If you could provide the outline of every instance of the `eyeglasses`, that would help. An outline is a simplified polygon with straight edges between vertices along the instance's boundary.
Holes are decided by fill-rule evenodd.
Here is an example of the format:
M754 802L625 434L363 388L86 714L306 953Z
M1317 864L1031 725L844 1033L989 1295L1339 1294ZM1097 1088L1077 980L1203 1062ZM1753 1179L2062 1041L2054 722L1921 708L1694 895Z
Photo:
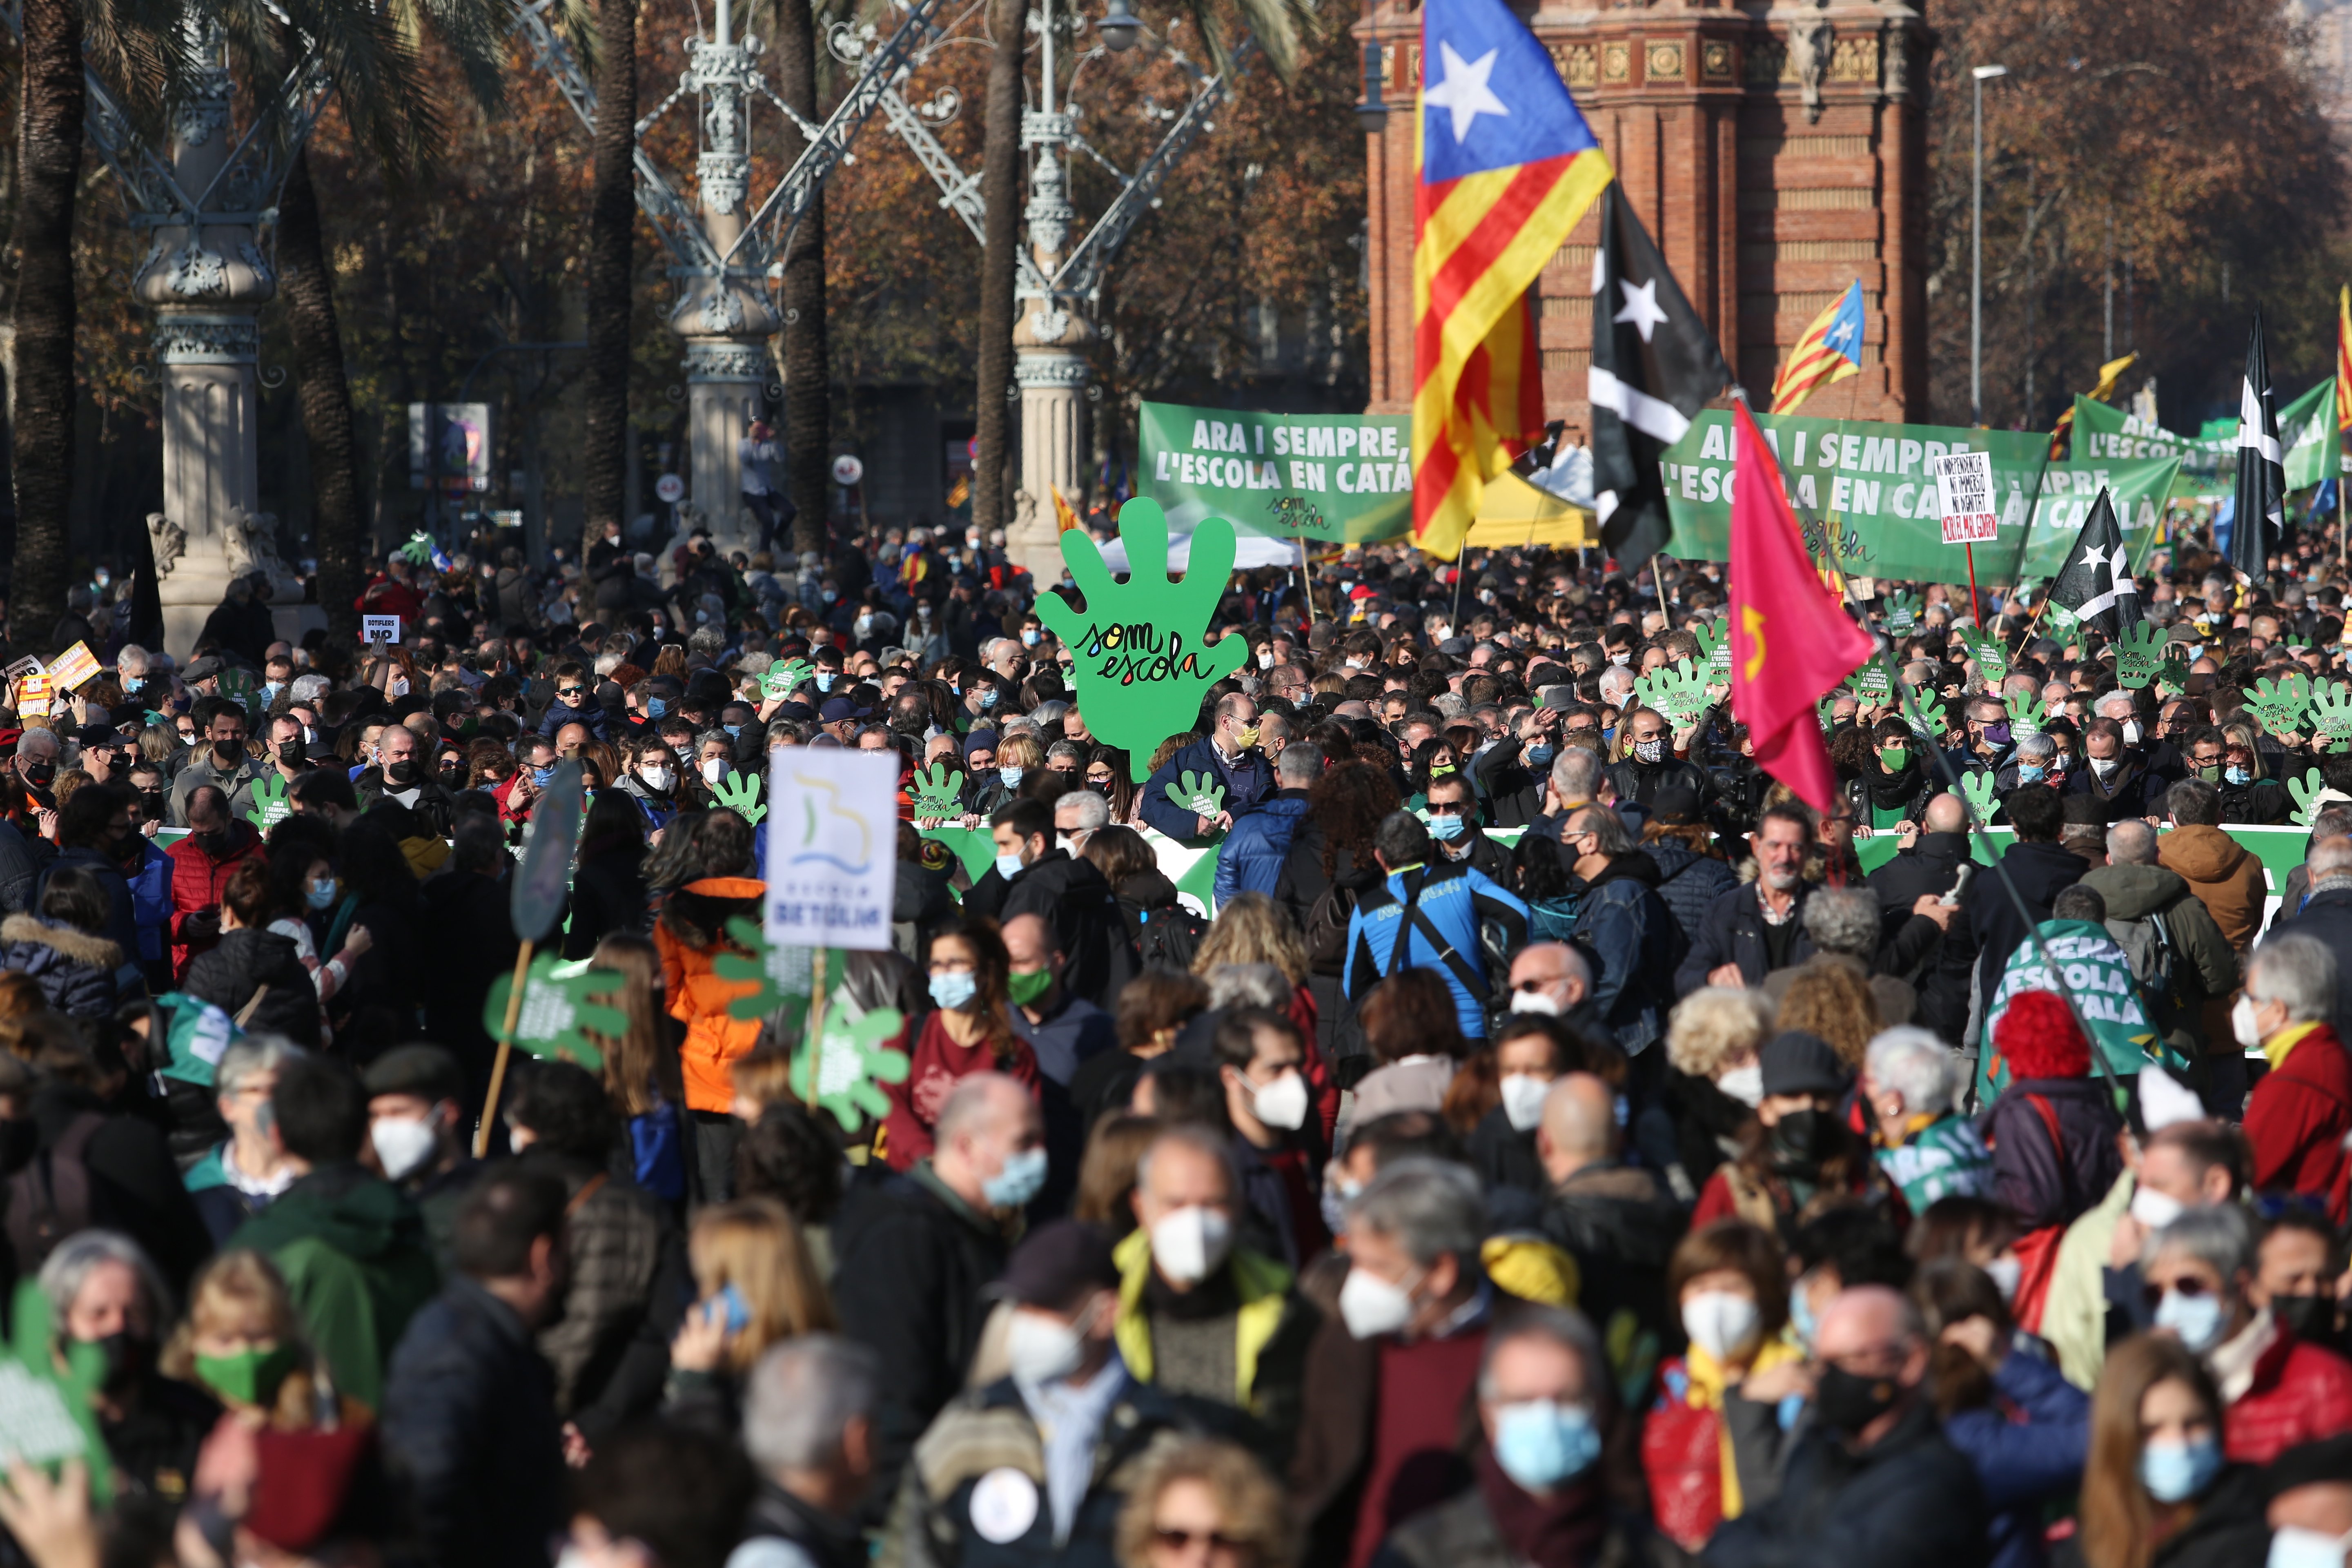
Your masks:
M2192 1276L2176 1279L2168 1287L2150 1283L2143 1287L2144 1300L2151 1309L2157 1306L2168 1293L2191 1300L2220 1295L2218 1288Z
M1240 1552L1247 1543L1219 1531L1194 1531L1168 1527L1154 1527L1153 1539L1155 1545L1172 1551L1185 1550L1198 1543L1214 1552Z
M1470 808L1466 803L1459 802L1428 802L1426 809L1433 816L1465 816Z

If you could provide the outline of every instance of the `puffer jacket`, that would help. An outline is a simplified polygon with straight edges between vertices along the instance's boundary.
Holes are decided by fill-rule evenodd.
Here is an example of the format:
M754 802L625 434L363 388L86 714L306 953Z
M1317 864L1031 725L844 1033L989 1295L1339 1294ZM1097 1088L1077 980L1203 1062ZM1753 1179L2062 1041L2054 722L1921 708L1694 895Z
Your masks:
M124 961L120 946L104 936L85 932L28 914L14 914L0 922L0 943L5 943L0 967L29 975L39 984L48 1006L71 1017L94 1018L110 1016L118 999L117 970Z
M2160 995L2144 982L2141 989L2168 1043L2189 1058L2201 1055L2208 1041L2200 1013L2208 999L2228 997L2239 983L2239 962L2212 917L2179 874L2158 866L2109 865L2093 868L2080 884L2099 892L2105 904L2107 930L2122 943L2132 927L2161 915L2176 954L2170 995Z
M717 975L713 963L719 953L735 951L724 932L729 918L761 919L765 883L752 878L719 877L692 881L671 894L653 931L671 1015L688 1026L680 1050L687 1104L693 1110L724 1113L732 1106L731 1063L752 1049L761 1026L759 1019L735 1019L729 1015L730 1004L759 988L757 981L727 982Z
M1281 789L1261 802L1257 809L1239 817L1217 852L1213 895L1219 908L1244 891L1274 894L1298 828L1307 811L1307 792L1302 789Z
M1670 911L1686 944L1696 941L1709 905L1723 893L1738 885L1738 872L1725 860L1698 854L1674 839L1660 839L1642 846L1643 850L1655 864L1660 874L1656 891Z
M2241 1335L2272 1335L2255 1357L2251 1382L2245 1392L2230 1403L2223 1417L2226 1457L2238 1464L2266 1465L2291 1447L2352 1429L2352 1366L2332 1352L2299 1340L2263 1312Z
M299 959L294 939L265 929L241 928L224 933L218 945L192 963L184 987L184 994L220 1007L248 1030L275 1030L303 1046L316 1047L320 1039L320 1007L315 981Z

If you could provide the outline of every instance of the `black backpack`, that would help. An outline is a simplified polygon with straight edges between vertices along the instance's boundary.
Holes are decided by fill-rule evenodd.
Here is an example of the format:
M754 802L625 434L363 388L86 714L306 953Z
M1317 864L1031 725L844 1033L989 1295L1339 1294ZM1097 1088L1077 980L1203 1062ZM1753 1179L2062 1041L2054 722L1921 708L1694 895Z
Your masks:
M1181 903L1139 911L1141 926L1136 946L1143 966L1163 968L1189 973L1200 944L1208 929L1208 922Z

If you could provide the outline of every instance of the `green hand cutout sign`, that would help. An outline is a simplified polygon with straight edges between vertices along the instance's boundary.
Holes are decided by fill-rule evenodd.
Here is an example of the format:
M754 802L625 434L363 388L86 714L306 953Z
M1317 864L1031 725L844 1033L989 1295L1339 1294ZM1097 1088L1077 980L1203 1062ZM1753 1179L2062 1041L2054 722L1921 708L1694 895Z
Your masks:
M720 952L714 959L713 969L720 979L732 983L755 984L758 989L730 1001L729 1016L744 1021L761 1019L780 1007L787 1008L789 1026L797 1031L814 991L813 948L769 945L759 922L739 917L729 921L728 932L745 951L741 953ZM839 952L828 953L828 973L838 974L844 957Z
M39 1467L53 1477L66 1461L79 1458L86 1464L92 1505L101 1508L112 1499L113 1464L90 1400L107 1379L108 1356L99 1343L69 1340L65 1347L66 1368L57 1366L52 1313L47 1295L35 1279L26 1279L17 1285L14 1298L12 1342L0 1352L0 1468L24 1464Z
M1891 696L1892 689L1885 664L1874 657L1870 661L1858 668L1848 679L1848 689L1864 703L1883 703Z
M772 662L768 671L761 677L761 689L763 700L776 700L786 697L814 672L814 664L804 660L785 660L781 658Z
M1664 716L1672 727L1678 729L1691 726L1706 705L1704 678L1689 659L1664 666L1637 679L1636 692L1643 703Z
M2305 710L2310 704L2311 691L2308 679L2298 674L2276 679L2265 679L2259 681L2248 705L2263 726L2273 735L2300 731L2304 727Z
M244 815L264 835L291 813L288 784L274 766L253 781L250 795L253 808Z
M961 794L967 779L961 772L952 772L943 761L926 770L918 771L914 776L914 815L919 820L935 820L958 816L961 813Z
M2319 809L2314 803L2324 788L2322 776L2317 770L2310 770L2300 779L2288 779L2287 784L2288 792L2298 808L2294 819L2298 826L2310 826Z
M766 815L766 805L760 804L762 783L758 773L734 773L711 791L718 804L734 811L750 825L757 826Z
M216 688L220 695L240 704L250 711L258 685L249 671L232 668L223 669L216 679Z
M1164 788L1167 797L1177 806L1203 817L1214 817L1222 812L1225 790L1208 774L1186 771Z
M1727 632L1727 623L1720 620L1707 620L1695 629L1694 635L1698 644L1699 654L1696 662L1703 668L1716 672L1727 671L1730 666L1730 643Z
M1231 574L1236 547L1233 524L1223 518L1204 518L1192 535L1188 566L1181 581L1169 580L1168 520L1157 501L1138 498L1121 508L1118 528L1131 570L1126 584L1115 584L1094 540L1080 529L1061 534L1063 557L1087 604L1081 612L1055 592L1041 594L1034 607L1043 623L1074 651L1076 700L1089 731L1104 742L1128 751L1134 783L1150 778L1149 760L1162 740L1192 728L1206 688L1234 672L1247 656L1247 644L1236 635L1205 646L1201 643Z
M2115 642L2118 681L2124 687L2137 689L2147 686L2164 662L2166 640L2164 629L2150 623L2141 622L2126 629Z
M588 959L567 963L548 952L536 955L526 975L523 1001L516 1018L514 1046L541 1059L571 1061L592 1072L602 1069L604 1051L589 1037L589 1032L616 1041L627 1033L628 1016L610 1000L625 984L625 976L614 970L592 968ZM495 1039L503 1029L512 975L503 973L489 986L483 1013L485 1027Z
M2339 683L2331 682L2318 686L2313 692L2308 710L2309 721L2316 735L2326 743L2326 749L2330 752L2344 752L2352 742L2352 689Z
M1986 637L1975 628L1962 627L1961 634L1964 641L1979 668L1982 678L1988 681L1996 682L2005 679L2009 671L2009 657L2007 649L1998 639Z
M2012 693L2004 700L2003 705L2009 716L2012 741L2041 732L2041 700L2035 694L2028 692Z
M1980 771L1965 775L1961 781L1961 791L1979 824L1990 824L1999 810L1995 798L1996 775L1988 771Z
M1882 606L1884 628L1888 637L1899 637L1911 635L1918 627L1922 606L1919 595L1907 592L1898 592L1887 597Z
M825 966L832 994L814 1059L814 1084L811 1085L812 1056L803 1044L795 1047L790 1083L803 1100L830 1111L846 1130L856 1130L863 1117L886 1115L888 1105L877 1084L904 1081L910 1068L906 1053L882 1045L903 1030L904 1019L895 1009L878 1008L855 1016L837 986L846 969L846 954L830 950ZM814 949L770 946L756 921L740 918L729 921L729 933L746 953L720 952L714 961L714 971L720 979L756 987L729 1004L729 1016L747 1022L781 1011L778 1037L798 1041L804 1033L814 986Z
M1916 698L1916 717L1913 721L1914 731L1931 740L1941 738L1948 727L1948 710L1938 695L1922 689Z

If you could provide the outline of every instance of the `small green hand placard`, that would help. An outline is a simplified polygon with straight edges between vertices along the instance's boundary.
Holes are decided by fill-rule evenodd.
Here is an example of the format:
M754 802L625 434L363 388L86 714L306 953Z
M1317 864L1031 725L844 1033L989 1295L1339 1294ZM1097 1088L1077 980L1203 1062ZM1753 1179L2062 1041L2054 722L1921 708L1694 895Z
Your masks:
M1089 729L1101 742L1128 752L1134 782L1149 779L1149 760L1163 740L1192 728L1206 688L1234 672L1247 656L1247 643L1233 635L1207 646L1202 642L1230 576L1237 547L1233 523L1220 517L1203 518L1192 536L1189 561L1181 580L1170 580L1168 520L1157 501L1140 498L1128 501L1119 512L1119 532L1131 574L1124 585L1114 582L1096 542L1082 529L1070 529L1060 535L1063 557L1087 604L1080 612L1055 592L1042 593L1034 608L1048 628L1075 652L1076 699Z
M719 805L734 811L750 825L757 826L766 815L766 806L760 803L763 784L758 773L732 773L712 790L713 797Z
M1696 662L1705 668L1716 672L1727 671L1730 667L1730 644L1724 621L1710 619L1695 628L1694 635L1698 646L1698 657Z
M1961 781L1961 791L1979 824L1990 824L1998 811L1995 796L1996 778L1990 771L1979 771L1965 775Z
M219 694L247 708L249 717L258 685L250 671L235 668L224 668L216 677L216 689Z
M2287 788L2297 807L2294 821L2298 826L2310 826L2319 809L2315 804L2316 798L2323 791L2324 785L2321 773L2316 769L2306 772L2300 779L2292 778L2287 781Z
M1988 637L1974 627L1961 627L1961 636L1972 657L1978 663L1981 678L1987 681L1996 683L2005 679L2009 671L2009 657L2006 647L1996 638Z
M2266 678L2258 681L2253 694L2247 705L2266 731L2274 735L2302 731L2311 698L2309 679L2298 674L2274 679Z
M58 1365L58 1341L47 1295L35 1279L20 1280L14 1297L12 1340L0 1354L0 1468L23 1464L39 1467L54 1478L66 1462L79 1458L86 1465L92 1504L101 1508L112 1499L114 1468L91 1401L107 1376L108 1357L98 1342L65 1341L63 1369Z
M1853 672L1847 682L1848 689L1864 704L1881 704L1888 700L1892 694L1892 686L1884 663L1874 658Z
M1825 735L1834 727L1833 705L1834 694L1818 700L1816 706L1817 718Z
M1666 718L1671 727L1679 730L1692 725L1707 704L1705 679L1692 661L1685 659L1658 668L1638 679L1635 689L1640 700Z
M2336 681L2316 686L2313 692L2308 709L2308 721L2318 739L2328 752L2343 752L2352 743L2352 689Z
M1164 788L1167 798L1177 806L1206 818L1213 818L1222 812L1225 790L1211 775L1186 771Z
M2186 688L2177 682L2159 677L2155 683L2160 698L2168 701L2181 695Z
M919 820L935 820L959 816L961 812L961 796L967 779L961 771L951 771L948 763L942 762L927 770L919 770L914 775L913 814Z
M265 836L277 824L292 813L288 784L274 766L252 781L250 795L252 808L244 815Z
M1884 629L1890 637L1908 637L1918 628L1922 611L1921 600L1917 595L1906 591L1892 595L1883 603Z
M592 968L589 959L566 963L551 953L537 954L526 974L523 1000L516 1017L514 1046L541 1059L570 1061L592 1072L602 1070L604 1052L588 1037L589 1031L616 1041L627 1033L628 1017L612 999L625 983L625 976L617 970ZM500 974L488 988L483 1014L485 1027L495 1039L503 1029L512 975Z
M759 1020L780 1008L787 1009L787 1025L797 1031L814 991L813 948L769 945L758 921L739 917L729 921L728 931L743 952L719 952L713 960L714 971L721 980L738 984L752 983L758 988L729 1002L729 1016L742 1021ZM828 953L828 973L838 974L844 955L835 951Z
M787 697L803 682L814 674L815 666L807 660L785 660L781 658L772 662L767 672L761 677L761 690L763 700L777 700Z
M1927 737L1939 739L1948 728L1948 710L1940 697L1933 692L1922 690L1916 699L1916 715L1913 721L1914 730Z
M396 552L414 565L423 566L430 563L434 550L434 541L428 533L423 531L413 531L409 541Z
M883 1046L904 1028L904 1017L894 1009L879 1008L854 1016L837 986L846 969L846 954L835 949L826 953L831 998L814 1054L797 1045L789 1081L802 1100L830 1111L845 1130L855 1130L865 1116L882 1117L889 1108L878 1084L904 1081L910 1068L907 1054ZM729 1003L729 1016L747 1022L777 1014L780 1037L796 1042L804 1034L814 986L814 949L769 945L758 922L739 917L729 921L728 932L745 952L719 953L713 970L719 979L755 987Z
M2147 622L2141 622L2126 628L2115 642L2118 682L2123 686L2133 689L2145 689L2155 677L2165 658L2166 634L2163 628Z
M2042 705L2038 696L2031 691L2010 694L2002 702L2009 716L2012 742L2025 736L2041 732Z

